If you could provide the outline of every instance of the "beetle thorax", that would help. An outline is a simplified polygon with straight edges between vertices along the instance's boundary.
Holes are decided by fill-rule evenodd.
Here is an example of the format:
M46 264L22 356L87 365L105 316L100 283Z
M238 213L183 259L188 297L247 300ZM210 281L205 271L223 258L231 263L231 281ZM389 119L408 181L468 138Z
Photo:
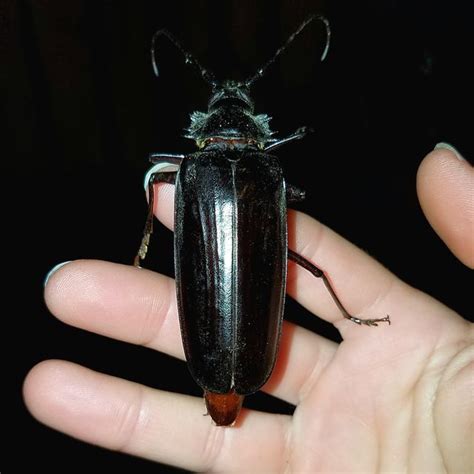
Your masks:
M245 85L231 81L225 81L220 85L215 86L208 105L208 112L192 112L191 117L191 123L185 136L195 140L199 148L211 147L245 146L263 148L271 138L272 133L269 127L270 117L265 114L253 115L253 102L250 97L248 89Z

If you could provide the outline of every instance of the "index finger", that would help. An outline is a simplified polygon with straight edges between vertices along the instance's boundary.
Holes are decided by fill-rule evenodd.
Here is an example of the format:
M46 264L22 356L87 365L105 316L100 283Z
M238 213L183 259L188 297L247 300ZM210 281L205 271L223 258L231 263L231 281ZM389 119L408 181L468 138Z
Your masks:
M350 313L363 319L384 318L390 311L382 305L376 306L374 302L380 302L397 280L390 272L364 252L319 222L300 212L289 210L288 219L289 247L323 270L339 298ZM315 279L313 275L289 261L287 292L297 301L319 317L331 323L341 322L344 317L321 280ZM159 184L154 186L155 196L155 215L163 224L172 229L174 216L173 215L174 187L167 184ZM346 327L356 326L351 321Z

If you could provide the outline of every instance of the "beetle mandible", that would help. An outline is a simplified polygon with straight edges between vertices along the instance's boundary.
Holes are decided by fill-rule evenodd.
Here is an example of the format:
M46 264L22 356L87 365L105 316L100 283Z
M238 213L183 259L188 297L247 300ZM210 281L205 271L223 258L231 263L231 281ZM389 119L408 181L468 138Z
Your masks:
M207 112L193 112L185 137L195 141L200 151L185 155L152 152L149 157L154 166L147 173L149 204L143 239L134 263L137 267L146 254L153 228L154 183L165 182L175 184L175 219L174 240L177 299L182 338L188 366L193 378L203 389L208 412L217 425L225 426L233 424L239 413L244 396L256 392L270 377L276 359L283 315L288 257L322 280L344 317L360 325L376 326L378 322L390 322L389 316L377 319L363 319L350 315L338 298L324 272L315 265L287 247L287 204L304 200L304 192L284 180L282 168L277 158L270 153L282 145L302 138L311 130L303 126L287 137L275 139L269 125L269 117L264 114L254 115L254 102L250 96L250 87L267 69L305 27L316 20L321 21L326 29L326 44L321 59L325 58L329 47L330 29L328 20L320 15L310 15L264 65L253 76L241 82L231 80L219 81L206 69L166 30L159 30L153 36L151 52L154 75L159 76L155 55L156 40L164 36L185 56L185 62L195 67L212 89Z

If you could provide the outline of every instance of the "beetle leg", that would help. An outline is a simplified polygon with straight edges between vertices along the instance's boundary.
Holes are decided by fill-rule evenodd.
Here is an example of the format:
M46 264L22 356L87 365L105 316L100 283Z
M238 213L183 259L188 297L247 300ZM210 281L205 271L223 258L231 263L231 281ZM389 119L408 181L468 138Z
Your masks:
M179 165L184 158L186 156L181 154L165 153L152 153L150 154L149 155L149 161L152 163L161 163L166 162L172 164Z
M286 197L287 203L294 203L303 201L305 198L305 191L298 187L294 185L287 183L286 186Z
M156 172L151 174L148 180L148 194L149 198L148 211L141 244L134 260L134 266L139 267L140 265L140 261L145 258L150 240L151 234L153 233L154 189L154 183L163 182L174 184L176 177L176 170L171 172Z
M314 130L309 127L304 126L297 129L294 133L287 137L283 138L271 143L263 149L265 152L273 150L287 143L297 140L301 139L307 135L308 133L312 133Z
M306 269L316 277L321 278L334 301L344 317L359 325L377 326L379 322L387 322L391 324L389 315L383 318L373 319L363 319L352 316L345 308L337 296L328 279L324 272L312 263L292 250L288 249L288 258L292 260L302 267Z

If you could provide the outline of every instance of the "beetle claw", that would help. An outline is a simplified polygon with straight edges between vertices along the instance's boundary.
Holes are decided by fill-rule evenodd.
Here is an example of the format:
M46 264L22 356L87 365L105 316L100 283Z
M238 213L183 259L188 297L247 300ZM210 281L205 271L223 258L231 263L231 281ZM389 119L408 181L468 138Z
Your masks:
M361 319L359 324L362 324L373 327L378 326L378 323L381 322L387 322L390 326L391 324L391 323L389 315L385 316L387 317L376 319L366 319L368 320Z
M306 126L302 126L295 131L295 135L301 135L301 138L305 135L309 133L313 133L314 131L314 129L310 127Z
M386 322L390 325L392 324L391 323L389 315L383 318L373 319L363 319L348 315L344 316L351 321L359 325L363 325L371 327L377 327L379 322Z

